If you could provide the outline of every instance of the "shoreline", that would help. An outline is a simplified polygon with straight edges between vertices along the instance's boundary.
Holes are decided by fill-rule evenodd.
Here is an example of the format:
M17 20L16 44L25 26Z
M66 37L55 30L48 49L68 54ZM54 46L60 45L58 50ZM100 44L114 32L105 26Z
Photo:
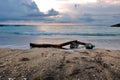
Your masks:
M57 44L65 42L74 40L75 39L83 42L90 43L94 44L96 47L97 48L105 49L116 50L120 50L120 44L119 46L120 40L120 38L118 37L113 37L115 38L111 37L89 37L85 36L87 37L83 36L36 36L20 35L11 35L13 34L9 35L11 34L8 35L0 34L1 39L0 40L0 46L1 48L5 48L20 49L28 49L30 48L29 44L32 43L37 43L41 44L46 43L50 44L48 43L53 43Z
M13 79L22 80L20 79L37 80L50 80L48 79L57 80L82 80L80 79L87 80L93 80L97 79L108 80L119 80L120 78L120 50L108 50L102 49L84 50L67 50L52 48L38 48L22 50L23 49L14 49L4 48L0 48L0 79L4 80Z
M55 23L45 22L47 23L41 22L36 22L30 21L24 22L26 21L22 21L14 22L16 21L10 22L12 21L8 22L0 22L0 25L3 26L11 26L9 25L14 26L88 26L86 25L93 26L97 26L95 25L104 26L109 26L111 25L107 25L95 24L86 24L82 23L84 24L80 23Z

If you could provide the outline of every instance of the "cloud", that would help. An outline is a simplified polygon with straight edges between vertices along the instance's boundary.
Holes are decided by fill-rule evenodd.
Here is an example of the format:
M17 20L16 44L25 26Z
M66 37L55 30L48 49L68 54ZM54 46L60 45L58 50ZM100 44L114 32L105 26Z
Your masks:
M9 18L13 18L17 16L18 17L22 17L29 14L38 14L39 12L34 2L33 2L29 0L0 0L0 8L1 12L0 10L0 16L3 17Z
M49 14L45 14L42 12L40 12L35 2L32 1L34 0L0 0L0 11L1 9L0 14L0 21L13 20L43 20L44 22L44 19L47 19L45 18L52 15L53 16L58 14L58 12L54 10L51 10L47 13Z
M54 16L59 14L59 12L53 9L49 10L47 15L50 16Z
M97 0L100 2L111 4L118 4L119 5L120 4L120 0Z
M115 0L115 1L110 0L104 1L102 0L97 1L96 3L88 4L67 4L63 5L63 7L68 9L67 12L62 15L58 20L58 21L65 22L63 21L68 22L81 23L96 24L108 24L119 23L120 19L120 4L119 6L120 1Z

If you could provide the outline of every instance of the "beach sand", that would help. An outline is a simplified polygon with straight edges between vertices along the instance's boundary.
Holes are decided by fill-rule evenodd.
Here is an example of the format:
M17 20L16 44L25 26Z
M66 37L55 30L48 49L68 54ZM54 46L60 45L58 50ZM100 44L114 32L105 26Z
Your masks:
M1 48L0 51L0 80L42 80L120 80L120 50L108 50L102 49L84 50L67 50L51 48L38 48L22 50L20 49L15 49Z

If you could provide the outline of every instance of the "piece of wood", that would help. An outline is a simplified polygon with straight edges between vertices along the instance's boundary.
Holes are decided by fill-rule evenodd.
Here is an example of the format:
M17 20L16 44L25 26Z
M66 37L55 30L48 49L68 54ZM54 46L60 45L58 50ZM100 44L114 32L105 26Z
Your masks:
M88 43L81 42L76 40L72 40L74 41L71 41L59 44L42 44L30 43L30 47L33 48L37 47L40 48L59 48L63 49L64 46L70 45L70 47L71 49L78 48L79 45L86 45Z
M59 44L42 44L30 43L30 47L33 48L38 47L39 48L43 48L41 47L45 48L52 47L57 48L61 48Z

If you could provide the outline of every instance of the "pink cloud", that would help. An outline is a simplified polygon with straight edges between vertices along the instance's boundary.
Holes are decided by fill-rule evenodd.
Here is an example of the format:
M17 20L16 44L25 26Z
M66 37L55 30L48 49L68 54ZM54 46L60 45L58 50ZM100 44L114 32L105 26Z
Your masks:
M99 0L97 1L109 4L120 4L120 0Z

